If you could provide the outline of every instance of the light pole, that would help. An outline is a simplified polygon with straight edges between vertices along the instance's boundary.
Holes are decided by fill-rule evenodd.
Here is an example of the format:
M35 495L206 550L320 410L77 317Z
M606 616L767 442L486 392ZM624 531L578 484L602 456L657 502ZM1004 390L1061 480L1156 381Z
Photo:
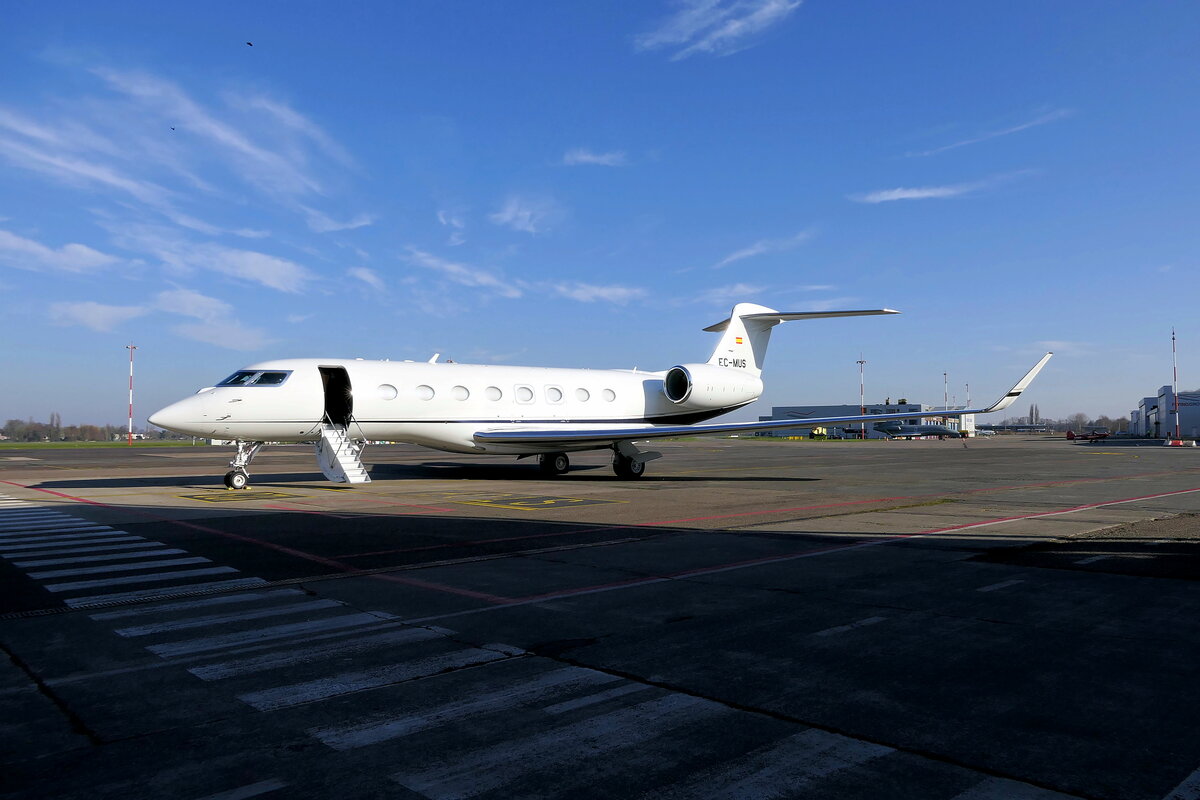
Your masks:
M1173 409L1175 422L1175 428L1174 439L1179 441L1180 437L1179 405L1176 349L1176 338L1174 328L1172 328L1172 350L1173 372L1173 382L1172 391L1174 399Z
M860 359L856 362L859 366L860 380L860 415L865 415L864 375L864 366L866 362L863 358L860 352ZM865 441L865 420L860 423L860 438Z
M129 351L129 404L128 435L127 446L132 446L133 436L133 402L134 368L134 351L138 348L134 345L130 344L126 346Z

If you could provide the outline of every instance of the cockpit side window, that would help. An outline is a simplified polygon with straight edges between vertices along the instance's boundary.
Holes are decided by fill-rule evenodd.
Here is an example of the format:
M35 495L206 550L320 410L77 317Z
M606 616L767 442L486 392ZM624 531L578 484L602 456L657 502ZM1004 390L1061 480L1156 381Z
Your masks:
M291 371L266 371L240 370L216 385L221 386L277 386L283 384L291 373Z
M238 371L218 384L218 386L244 386L250 384L258 373L254 371Z

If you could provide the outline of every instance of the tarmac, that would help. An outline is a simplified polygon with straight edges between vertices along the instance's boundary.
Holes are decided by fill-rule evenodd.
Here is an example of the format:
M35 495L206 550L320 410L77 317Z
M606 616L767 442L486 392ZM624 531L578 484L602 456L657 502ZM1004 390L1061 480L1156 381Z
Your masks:
M1200 669L1200 449L1116 440L1086 444L1020 434L962 441L793 442L702 439L665 442L642 480L618 480L603 453L574 454L568 475L545 477L530 460L460 456L395 445L368 447L369 485L332 484L318 474L310 446L267 447L255 458L247 491L222 487L229 448L0 449L0 796L20 798L649 798L1200 799Z

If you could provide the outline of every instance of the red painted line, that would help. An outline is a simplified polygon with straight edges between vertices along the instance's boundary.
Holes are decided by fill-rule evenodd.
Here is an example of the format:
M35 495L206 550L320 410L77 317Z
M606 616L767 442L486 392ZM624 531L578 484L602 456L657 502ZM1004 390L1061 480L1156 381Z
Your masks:
M126 508L37 487L28 486L5 480L0 482L48 494L78 502L134 514L154 520L278 551L294 557L324 565L342 572L358 572L359 568L331 559L282 545L212 528L194 523L173 519L148 512ZM371 577L403 583L410 583L421 587L458 595L500 603L508 602L507 598L500 597L430 582L385 575L372 575Z
M909 534L903 534L846 545L837 545L775 556L717 565L651 577L639 578L513 599L512 604L525 604L656 583L665 581L735 570L749 567L783 562L831 553L843 552L927 536L1014 521L1074 513L1080 511L1108 506L1199 492L1199 488L1194 488L1089 504L1047 512L999 518L979 522L926 530Z
M1200 492L1200 488L1194 488L1141 496L1127 499L1082 505L1066 509L1001 518L977 523L968 523L960 525L928 530L914 535L926 535L985 526L999 524L1011 521L1063 515L1108 506L1191 493Z

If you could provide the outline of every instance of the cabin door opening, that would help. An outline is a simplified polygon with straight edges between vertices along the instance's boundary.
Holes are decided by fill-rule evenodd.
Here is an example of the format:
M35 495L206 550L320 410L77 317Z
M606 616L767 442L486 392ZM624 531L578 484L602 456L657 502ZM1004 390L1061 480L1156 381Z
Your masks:
M341 367L319 367L324 393L324 417L333 424L345 427L349 426L353 411L353 399L350 379L345 369Z

